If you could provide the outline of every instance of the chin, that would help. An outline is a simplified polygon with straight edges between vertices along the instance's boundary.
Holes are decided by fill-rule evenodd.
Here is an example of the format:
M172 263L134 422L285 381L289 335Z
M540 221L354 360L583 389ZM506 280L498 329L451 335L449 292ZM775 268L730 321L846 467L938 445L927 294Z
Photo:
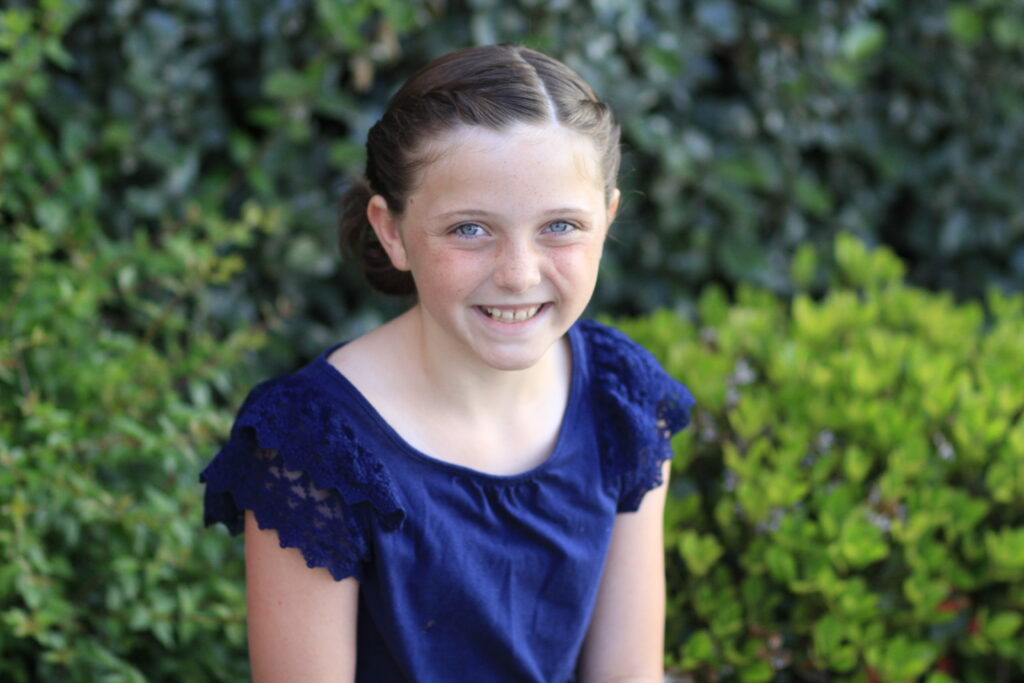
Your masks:
M532 368L545 358L558 338L549 338L536 339L520 340L513 342L496 343L492 340L485 341L474 349L475 354L483 364L493 369L512 372L526 370Z
M544 352L536 352L532 353L524 352L518 353L514 352L512 353L502 353L481 355L481 360L488 366L497 370L512 372L526 370L536 365L544 357Z

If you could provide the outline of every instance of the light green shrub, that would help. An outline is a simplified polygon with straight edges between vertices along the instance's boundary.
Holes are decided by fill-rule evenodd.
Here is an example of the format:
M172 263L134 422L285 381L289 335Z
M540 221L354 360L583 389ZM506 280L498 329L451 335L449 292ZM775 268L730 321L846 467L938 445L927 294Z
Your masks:
M1021 643L1024 601L1024 297L991 292L984 303L965 303L903 285L901 263L886 249L870 251L854 238L841 234L833 251L838 279L821 299L801 294L788 303L751 288L740 288L733 304L714 287L702 293L696 325L668 312L621 323L622 328L656 352L672 373L688 383L699 403L693 428L677 438L666 538L670 574L669 661L699 680L776 681L793 680L906 681L1012 681L1024 676ZM806 250L793 265L814 270L814 254Z

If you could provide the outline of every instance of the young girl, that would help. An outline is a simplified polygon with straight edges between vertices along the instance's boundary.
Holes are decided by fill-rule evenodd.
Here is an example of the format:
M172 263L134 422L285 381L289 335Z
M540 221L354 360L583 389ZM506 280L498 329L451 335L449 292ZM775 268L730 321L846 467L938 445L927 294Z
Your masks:
M342 223L342 244L359 258L371 284L388 293L414 293L417 301L406 313L362 337L332 347L296 373L257 385L240 410L229 441L204 471L206 523L224 522L234 534L245 530L249 650L255 681L660 681L662 677L664 598L662 522L670 435L686 426L693 398L644 350L616 330L579 318L593 293L605 238L618 206L619 129L606 105L566 65L521 46L495 46L460 50L422 68L395 96L367 139L366 182L347 193Z

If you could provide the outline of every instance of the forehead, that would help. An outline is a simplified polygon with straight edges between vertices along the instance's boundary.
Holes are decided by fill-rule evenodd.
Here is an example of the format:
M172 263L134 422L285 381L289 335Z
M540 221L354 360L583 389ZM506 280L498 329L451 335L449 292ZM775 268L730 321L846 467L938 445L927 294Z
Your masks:
M446 133L430 141L423 150L424 164L410 198L410 204L431 205L479 201L513 205L517 203L532 204L570 200L589 205L595 197L604 197L603 180L596 146L588 137L562 126L520 124L501 131L477 127L462 127Z

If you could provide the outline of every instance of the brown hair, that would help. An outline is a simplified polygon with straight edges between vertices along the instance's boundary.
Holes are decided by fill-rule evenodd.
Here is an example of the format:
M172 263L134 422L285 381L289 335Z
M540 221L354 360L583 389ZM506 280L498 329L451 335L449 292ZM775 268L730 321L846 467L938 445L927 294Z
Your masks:
M426 142L461 125L501 130L520 122L542 124L554 121L593 140L599 153L607 202L615 185L620 160L619 143L620 129L608 106L599 100L590 86L564 64L529 48L512 45L467 48L445 55L417 71L390 100L386 112L368 133L365 180L358 181L343 195L340 227L342 254L359 263L370 284L383 293L401 295L416 293L411 274L394 268L366 218L367 205L374 194L382 195L392 212L400 215L415 184L417 171L431 160L422 153Z

